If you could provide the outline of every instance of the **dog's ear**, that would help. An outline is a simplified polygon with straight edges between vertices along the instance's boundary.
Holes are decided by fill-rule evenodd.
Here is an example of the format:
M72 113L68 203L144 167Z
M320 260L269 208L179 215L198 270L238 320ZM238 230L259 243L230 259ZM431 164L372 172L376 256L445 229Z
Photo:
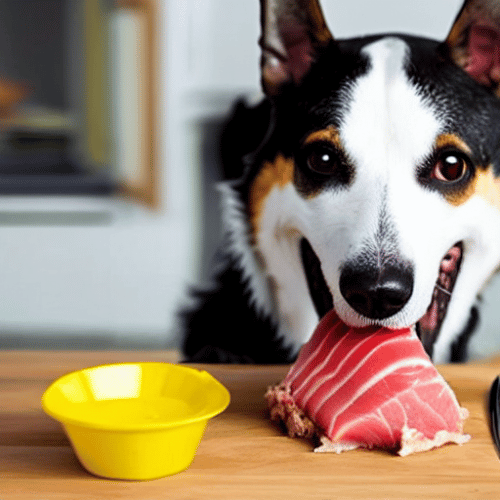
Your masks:
M446 42L453 60L472 77L478 82L494 90L500 98L500 0L465 0L448 36Z
M290 82L299 83L307 73L321 49L327 46L333 38L326 24L318 0L261 0L261 24L262 34L260 41L262 52L261 60L262 86L267 95L276 95L283 85Z

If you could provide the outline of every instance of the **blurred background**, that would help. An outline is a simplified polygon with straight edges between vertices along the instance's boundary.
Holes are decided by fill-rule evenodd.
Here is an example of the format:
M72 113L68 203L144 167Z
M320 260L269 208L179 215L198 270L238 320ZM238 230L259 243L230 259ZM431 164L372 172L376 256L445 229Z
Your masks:
M0 0L0 348L174 348L179 342L177 311L188 302L187 291L191 285L207 281L220 234L219 210L215 183L219 180L217 140L224 118L238 96L259 96L259 3L255 0ZM333 35L340 37L389 31L404 31L444 40L462 0L378 0L322 0ZM485 310L479 332L472 344L473 357L487 356L500 349L498 337L500 284L496 279L484 297Z

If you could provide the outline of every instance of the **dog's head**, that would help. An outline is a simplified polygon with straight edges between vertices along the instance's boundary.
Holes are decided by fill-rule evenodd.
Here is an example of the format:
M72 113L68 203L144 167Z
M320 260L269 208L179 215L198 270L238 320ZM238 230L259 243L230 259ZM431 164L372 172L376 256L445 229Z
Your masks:
M330 34L316 0L262 0L262 81L270 117L269 128L246 176L243 197L247 200L251 240L270 281L280 322L290 329L289 340L300 345L311 332L312 324L333 305L341 319L354 327L375 324L396 328L414 324L429 352L434 344L435 360L445 360L447 346L461 330L478 293L500 262L500 103L497 96L500 79L500 1L488 0L467 0L445 43L415 37L391 35L337 41Z

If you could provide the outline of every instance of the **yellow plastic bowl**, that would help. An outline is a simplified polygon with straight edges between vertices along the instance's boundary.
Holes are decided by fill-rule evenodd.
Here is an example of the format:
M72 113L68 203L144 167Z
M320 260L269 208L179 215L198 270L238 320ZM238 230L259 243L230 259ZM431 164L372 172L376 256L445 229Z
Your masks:
M67 374L51 384L42 397L42 407L47 414L61 422L81 463L90 473L107 478L135 480L147 480L167 476L184 470L191 464L209 419L222 412L229 404L230 396L226 388L207 372L176 364L148 362L144 363L126 363L98 366Z

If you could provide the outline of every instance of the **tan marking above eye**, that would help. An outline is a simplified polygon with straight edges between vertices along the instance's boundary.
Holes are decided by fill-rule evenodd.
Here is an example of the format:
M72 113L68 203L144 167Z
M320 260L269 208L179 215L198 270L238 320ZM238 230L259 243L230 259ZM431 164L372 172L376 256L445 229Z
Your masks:
M468 145L461 138L456 135L448 133L445 133L438 136L435 141L435 149L443 149L447 147L452 147L458 149L466 154L470 155L472 152Z
M330 126L325 129L318 130L308 135L304 143L305 146L312 143L317 142L323 141L332 143L336 147L341 150L343 150L338 129L332 126Z

